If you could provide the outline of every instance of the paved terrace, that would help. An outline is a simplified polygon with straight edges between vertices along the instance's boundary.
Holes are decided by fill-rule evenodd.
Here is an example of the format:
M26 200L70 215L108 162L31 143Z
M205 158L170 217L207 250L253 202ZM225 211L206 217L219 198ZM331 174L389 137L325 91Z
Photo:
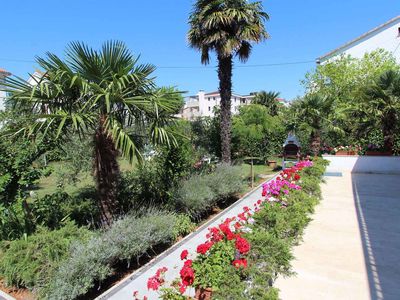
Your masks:
M323 200L317 208L312 221L306 229L303 242L295 248L294 253L296 259L293 264L294 269L297 275L289 278L280 278L275 285L281 290L280 295L282 300L306 300L353 299L396 300L400 298L400 175L370 174L361 174L344 172L342 177L326 177L326 182L323 186Z
M241 209L245 206L252 207L261 197L262 189L261 185L239 200L229 208L222 212L202 226L195 232L189 235L149 263L136 271L131 275L115 286L95 299L102 300L106 299L119 300L133 300L132 293L139 290L139 294L142 298L145 294L151 300L160 299L157 292L147 290L147 279L155 274L157 269L161 267L167 267L166 280L170 282L179 276L179 272L183 264L180 260L180 254L185 249L189 251L189 254L196 253L196 246L206 241L206 236L209 227L217 226L227 218L235 216L244 210ZM194 289L188 292L190 296L194 296Z

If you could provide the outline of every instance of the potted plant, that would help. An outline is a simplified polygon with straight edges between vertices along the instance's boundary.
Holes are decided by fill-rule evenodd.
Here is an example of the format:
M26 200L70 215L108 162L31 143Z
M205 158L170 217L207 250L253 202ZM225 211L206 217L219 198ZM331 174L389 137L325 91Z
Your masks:
M388 151L381 147L377 145L373 144L368 144L365 150L365 155L368 156L390 156L392 155L392 151Z

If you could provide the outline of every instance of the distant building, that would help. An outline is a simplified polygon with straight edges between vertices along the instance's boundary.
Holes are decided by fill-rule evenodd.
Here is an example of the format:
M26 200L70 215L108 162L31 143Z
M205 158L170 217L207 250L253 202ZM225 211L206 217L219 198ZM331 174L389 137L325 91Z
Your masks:
M322 56L317 58L317 62L322 64L343 54L351 56L355 58L362 58L365 54L381 48L393 54L398 62L400 63L400 16L398 16L373 29L337 48Z
M0 68L0 111L5 110L5 104L6 96L7 96L6 92L2 91L2 84L4 81L6 77L11 76L11 73L5 70Z
M220 106L221 97L218 91L207 93L201 90L196 95L187 97L185 104L180 113L180 117L184 119L191 120L195 119L199 117L213 117L215 108ZM231 100L231 110L232 114L238 113L240 105L241 106L250 104L253 97L254 97L254 93L245 96L232 93Z

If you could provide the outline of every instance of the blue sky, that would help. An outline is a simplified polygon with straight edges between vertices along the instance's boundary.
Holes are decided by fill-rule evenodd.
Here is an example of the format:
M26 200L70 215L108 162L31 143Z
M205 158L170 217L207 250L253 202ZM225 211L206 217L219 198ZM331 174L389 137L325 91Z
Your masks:
M125 42L134 54L141 55L141 62L154 64L159 67L155 74L159 85L172 85L193 95L200 89L212 91L217 90L218 84L214 58L208 68L201 65L199 53L187 46L186 33L188 29L187 20L193 0L160 0L146 1L118 0L111 1L101 0L43 0L35 1L19 0L9 1L3 0L1 4L2 25L0 29L1 42L0 55L0 68L4 68L16 75L24 77L35 69L34 56L41 56L47 51L62 55L66 45L71 41L83 41L94 47L99 47L104 40L117 39ZM240 94L245 94L263 89L279 91L284 98L289 99L302 94L303 90L299 82L307 71L315 67L315 62L265 67L257 67L253 65L313 61L319 56L400 14L400 0L357 0L323 1L312 0L294 1L270 0L263 2L265 11L271 16L266 25L271 38L261 45L256 45L249 61L245 65L235 61L233 84L234 91Z

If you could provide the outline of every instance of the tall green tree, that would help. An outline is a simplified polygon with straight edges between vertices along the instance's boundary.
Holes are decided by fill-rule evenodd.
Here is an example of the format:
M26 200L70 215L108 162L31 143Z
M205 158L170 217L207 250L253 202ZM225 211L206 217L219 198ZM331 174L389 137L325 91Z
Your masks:
M390 70L380 75L374 83L365 88L365 101L361 108L365 112L365 116L370 120L376 120L375 124L381 128L383 135L385 151L393 151L393 148L395 135L399 127L400 113L400 71Z
M281 105L278 100L280 94L279 92L271 91L267 92L265 91L261 91L255 94L252 102L255 104L259 104L264 106L269 110L269 114L273 116L275 116L278 114L279 108Z
M9 78L6 84L7 91L11 93L10 101L19 109L23 108L26 112L27 125L19 131L33 138L40 132L45 135L50 132L56 138L66 137L76 133L83 137L91 135L94 147L94 172L103 224L110 224L118 211L116 203L116 188L120 173L117 158L119 153L132 160L136 156L140 158L140 146L146 138L155 143L169 143L174 142L173 134L164 127L169 123L173 115L182 103L180 93L166 88L157 88L151 75L155 69L151 64L138 64L138 59L133 56L123 42L111 41L103 44L101 50L95 50L82 43L74 42L67 47L64 60L49 52L45 58L37 58L38 63L45 73L40 78L32 77L37 82L33 85L20 78Z
M231 158L231 107L232 77L233 57L237 56L240 61L244 62L249 58L252 48L252 43L258 43L268 38L264 23L269 18L268 14L264 12L261 2L249 2L245 0L197 0L195 3L189 19L190 28L188 34L189 43L193 48L198 49L201 53L201 63L208 64L210 60L210 51L216 52L218 63L219 91L221 96L221 142L222 160L230 164Z

